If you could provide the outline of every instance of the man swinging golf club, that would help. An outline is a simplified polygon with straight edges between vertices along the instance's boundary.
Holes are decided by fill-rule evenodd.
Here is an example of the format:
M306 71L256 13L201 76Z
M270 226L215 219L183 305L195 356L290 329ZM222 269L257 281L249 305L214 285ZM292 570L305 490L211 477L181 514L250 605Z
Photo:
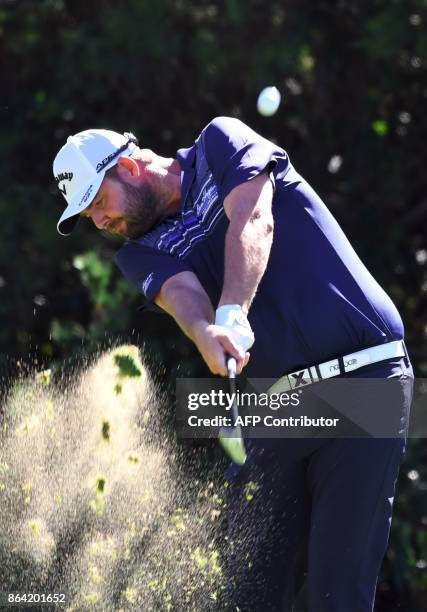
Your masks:
M394 304L366 269L327 207L292 165L285 150L260 136L238 119L219 117L207 124L191 147L178 150L174 158L161 157L149 149L139 148L134 135L91 129L70 137L55 158L53 170L59 188L68 204L58 223L58 232L69 235L80 217L90 218L97 227L127 238L116 258L122 273L141 291L147 301L169 313L198 349L213 374L227 375L226 356L236 358L237 374L275 379L278 391L288 390L296 379L308 385L331 376L412 380L412 371L403 341L403 324ZM373 609L377 579L388 540L395 484L406 441L406 434L387 438L313 438L247 441L248 461L230 470L231 496L229 527L231 546L228 569L229 611L290 611L305 577L307 609L314 612L365 612ZM412 386L402 384L390 401L390 409L408 417ZM360 411L374 412L383 399L380 393L352 398ZM256 481L252 503L247 503L247 490Z

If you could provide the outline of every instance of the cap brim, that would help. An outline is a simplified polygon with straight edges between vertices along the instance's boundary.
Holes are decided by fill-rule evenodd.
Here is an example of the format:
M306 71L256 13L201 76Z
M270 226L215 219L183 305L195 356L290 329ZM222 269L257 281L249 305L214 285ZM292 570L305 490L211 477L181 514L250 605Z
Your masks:
M105 175L105 171L103 171L97 177L78 194L73 199L66 208L58 221L57 228L58 233L64 236L67 236L71 234L79 219L80 213L90 206L97 193Z

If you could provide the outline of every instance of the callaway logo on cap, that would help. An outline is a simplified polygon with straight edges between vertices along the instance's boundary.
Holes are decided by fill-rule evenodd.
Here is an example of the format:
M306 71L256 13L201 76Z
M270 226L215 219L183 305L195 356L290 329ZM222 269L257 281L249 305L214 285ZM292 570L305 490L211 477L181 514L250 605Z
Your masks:
M113 131L101 129L93 129L80 132L68 138L66 144L60 149L53 163L53 171L57 185L67 202L67 206L57 225L58 232L63 235L69 235L74 228L79 218L79 214L88 207L96 195L106 172L117 163L120 154L131 155L137 147L137 139L130 133L121 134Z

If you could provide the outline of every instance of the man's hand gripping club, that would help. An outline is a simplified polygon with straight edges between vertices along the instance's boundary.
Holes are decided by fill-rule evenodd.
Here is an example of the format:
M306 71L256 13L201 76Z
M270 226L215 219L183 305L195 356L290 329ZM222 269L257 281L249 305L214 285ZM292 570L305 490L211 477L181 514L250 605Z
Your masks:
M183 331L196 345L201 355L212 373L226 376L228 372L226 366L226 355L236 357L238 375L248 362L249 358L248 350L254 342L254 336L246 316L239 305L226 305L219 307L215 315L210 299L196 276L191 272L182 272L172 277L166 281L156 299L156 303L164 310L173 316Z
M241 306L237 304L220 306L216 311L214 325L200 326L200 331L195 338L196 345L212 373L226 376L228 372L226 365L226 358L230 356L236 358L237 368L236 373L240 374L249 361L250 355L248 351L253 344L255 338L247 318Z

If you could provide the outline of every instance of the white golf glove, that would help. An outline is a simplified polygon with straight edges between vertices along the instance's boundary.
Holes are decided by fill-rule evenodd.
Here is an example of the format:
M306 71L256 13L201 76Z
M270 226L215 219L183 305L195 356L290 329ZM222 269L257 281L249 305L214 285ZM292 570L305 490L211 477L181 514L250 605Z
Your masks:
M245 352L253 345L255 338L247 318L240 305L236 304L230 305L223 305L216 310L215 325L226 327L231 333L233 341L236 344Z

